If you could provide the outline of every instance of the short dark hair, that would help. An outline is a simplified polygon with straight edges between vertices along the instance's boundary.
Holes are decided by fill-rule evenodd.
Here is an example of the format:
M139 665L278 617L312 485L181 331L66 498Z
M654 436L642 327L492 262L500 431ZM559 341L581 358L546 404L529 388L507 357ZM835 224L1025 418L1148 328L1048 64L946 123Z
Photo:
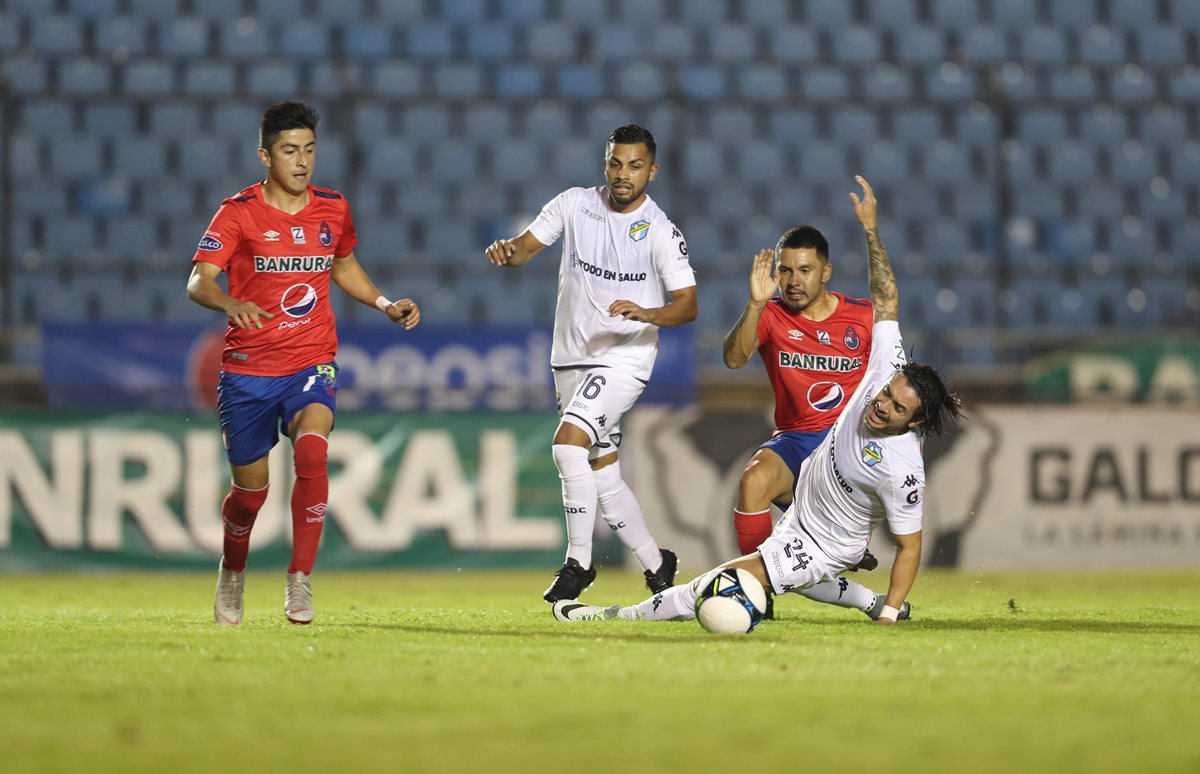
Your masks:
M960 419L962 412L960 398L948 390L941 374L930 365L922 363L906 363L901 369L920 399L922 405L914 412L913 420L922 420L914 429L918 436L941 435Z
M269 151L284 131L295 129L310 129L315 133L319 122L319 116L311 106L300 102L288 101L271 105L262 114L260 121L260 147Z
M821 260L828 262L829 247L826 237L817 228L807 225L799 225L791 228L780 237L775 248L777 259L779 253L785 249L814 249Z
M653 136L647 129L635 124L629 124L617 128L611 133L608 139L608 143L615 144L645 144L653 161L656 154L656 145Z

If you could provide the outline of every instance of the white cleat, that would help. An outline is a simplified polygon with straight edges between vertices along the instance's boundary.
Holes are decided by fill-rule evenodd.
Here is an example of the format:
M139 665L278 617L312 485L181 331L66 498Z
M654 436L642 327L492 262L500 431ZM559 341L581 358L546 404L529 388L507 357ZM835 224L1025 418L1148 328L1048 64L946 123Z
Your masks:
M285 614L290 622L298 624L308 624L312 622L314 617L310 576L302 571L298 571L294 573L288 573L285 594Z
M620 606L605 607L588 605L574 600L560 600L555 602L552 608L553 615L556 620L566 622L591 621L601 621L617 618Z
M214 619L217 624L226 625L238 625L242 621L243 609L244 573L233 572L226 569L222 558L219 567L219 574L214 599Z

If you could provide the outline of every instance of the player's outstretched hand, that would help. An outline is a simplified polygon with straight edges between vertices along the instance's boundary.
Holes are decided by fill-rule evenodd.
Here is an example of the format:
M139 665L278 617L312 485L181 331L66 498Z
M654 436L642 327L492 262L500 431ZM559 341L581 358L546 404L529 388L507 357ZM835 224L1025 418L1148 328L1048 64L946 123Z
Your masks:
M385 312L391 321L401 325L406 330L410 330L416 327L420 320L420 311L418 306L411 298L404 298L394 302L385 308Z
M240 328L248 330L255 329L263 329L263 324L261 318L272 319L274 315L267 312L251 301L235 301L226 308L226 312L231 322Z
M510 259L516 252L516 247L515 240L507 239L499 239L490 244L485 250L485 254L490 263L499 266L503 266L507 265Z
M763 249L758 252L753 260L749 286L751 303L764 304L775 295L779 287L779 277L773 273L775 258L775 253L773 249Z
M866 231L877 227L877 204L874 192L867 180L861 176L855 176L856 180L863 189L863 196L861 200L855 192L850 192L850 198L853 204L857 218Z
M628 300L617 300L612 303L609 308L609 313L611 317L620 316L627 320L648 323L653 323L650 311Z

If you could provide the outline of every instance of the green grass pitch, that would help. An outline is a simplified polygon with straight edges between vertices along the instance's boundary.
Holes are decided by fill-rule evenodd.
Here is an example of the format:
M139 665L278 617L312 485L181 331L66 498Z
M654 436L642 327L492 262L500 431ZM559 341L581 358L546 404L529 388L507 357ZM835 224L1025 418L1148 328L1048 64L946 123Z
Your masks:
M319 573L314 578L318 621L307 628L287 624L282 615L282 572L251 568L247 578L247 620L238 628L219 628L210 621L214 574L0 576L0 770L7 772L513 772L879 771L1063 772L1200 771L1200 572L978 575L926 572L917 580L915 619L895 627L873 626L863 615L788 596L778 603L779 617L746 637L713 637L693 623L556 624L539 596L550 573ZM642 598L639 575L603 570L587 601L629 603ZM887 577L878 571L858 578L881 590Z

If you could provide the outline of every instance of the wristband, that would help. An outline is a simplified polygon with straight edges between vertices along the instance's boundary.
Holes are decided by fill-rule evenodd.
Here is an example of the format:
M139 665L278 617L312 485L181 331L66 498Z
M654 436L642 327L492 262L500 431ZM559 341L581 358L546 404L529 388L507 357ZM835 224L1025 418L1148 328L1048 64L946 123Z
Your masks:
M899 614L899 610L896 608L885 604L882 609L879 615L880 620L886 619L894 623L897 621Z
M380 294L375 301L374 304L380 311L386 313L387 308L393 303L384 296Z

